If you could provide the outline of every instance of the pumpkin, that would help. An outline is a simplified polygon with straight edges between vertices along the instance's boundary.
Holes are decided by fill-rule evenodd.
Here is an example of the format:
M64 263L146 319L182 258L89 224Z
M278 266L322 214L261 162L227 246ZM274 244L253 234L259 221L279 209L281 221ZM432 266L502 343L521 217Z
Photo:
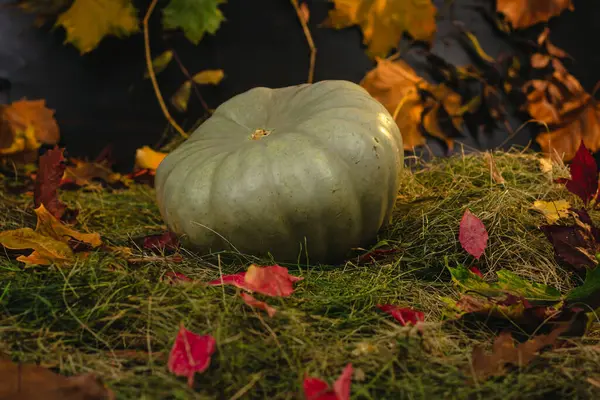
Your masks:
M300 260L322 263L335 263L343 260L352 248L367 245L376 239L379 231L390 219L399 187L399 174L403 165L402 137L394 120L386 109L357 84L339 79L279 88L256 87L235 96L225 102L178 147L166 156L157 169L155 178L156 198L161 215L170 230L182 237L182 243L201 253L228 250L259 256L272 256L277 262L296 262Z

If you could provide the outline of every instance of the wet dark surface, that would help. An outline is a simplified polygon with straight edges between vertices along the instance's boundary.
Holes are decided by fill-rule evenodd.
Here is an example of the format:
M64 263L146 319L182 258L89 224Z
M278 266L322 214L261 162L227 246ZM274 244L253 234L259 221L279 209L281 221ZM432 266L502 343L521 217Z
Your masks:
M95 157L107 143L113 143L118 170L131 169L136 148L157 143L168 126L160 109L149 80L143 78L145 68L143 38L141 33L129 38L105 38L97 49L83 56L72 46L63 44L64 34L62 29L35 28L32 16L10 8L1 8L0 13L0 104L22 98L46 100L49 107L56 110L56 117L61 128L62 141L71 155ZM160 13L156 11L151 26L151 42L154 56L172 46L191 73L210 68L223 68L227 76L218 87L202 87L201 92L208 105L213 108L233 96L256 86L281 87L306 82L309 60L309 50L292 5L283 0L230 0L220 7L227 19L215 36L206 36L197 47L188 42L180 32L163 33L160 27ZM577 0L574 12L567 12L550 22L551 40L572 55L576 61L566 64L588 91L592 91L600 76L600 25L600 5L584 0ZM315 80L342 79L358 82L374 64L365 54L359 28L339 31L319 27L331 5L323 0L308 1L311 12L310 25L318 51L315 75ZM444 0L435 0L443 19L438 22L438 36L431 52L458 66L474 61L457 40L457 21L476 34L486 52L493 57L508 56L518 51L494 31L481 10L492 10L494 2L483 0L466 0L456 3L452 14L443 8ZM167 100L186 78L174 61L159 77L160 87ZM460 139L469 148L494 148L507 138L507 130L500 125L491 135L478 134L479 144L468 136ZM193 95L187 113L171 112L184 128L190 128L204 113L200 101ZM526 128L507 143L525 145L532 139L532 132ZM419 56L409 51L403 56L418 70ZM513 115L507 121L514 130L524 121ZM149 2L140 0L135 2L141 18ZM440 145L431 140L431 149L437 154L443 153Z

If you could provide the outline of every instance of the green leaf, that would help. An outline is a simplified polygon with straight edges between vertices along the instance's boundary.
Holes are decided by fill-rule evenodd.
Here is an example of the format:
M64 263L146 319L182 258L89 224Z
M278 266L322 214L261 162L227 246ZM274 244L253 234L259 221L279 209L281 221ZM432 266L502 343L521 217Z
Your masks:
M582 286L576 287L567 294L566 299L567 303L571 304L576 303L584 303L594 309L600 306L600 267L596 267L594 270L587 270L585 280Z
M498 278L498 286L503 289L522 295L525 298L531 301L558 301L561 299L561 295L560 291L552 287L534 282L525 280L522 278L507 270L501 270L497 272Z
M224 19L222 12L218 8L219 5L226 2L225 0L170 0L169 4L163 9L163 25L165 29L176 29L181 28L189 41L197 45L206 33L212 34L216 33Z

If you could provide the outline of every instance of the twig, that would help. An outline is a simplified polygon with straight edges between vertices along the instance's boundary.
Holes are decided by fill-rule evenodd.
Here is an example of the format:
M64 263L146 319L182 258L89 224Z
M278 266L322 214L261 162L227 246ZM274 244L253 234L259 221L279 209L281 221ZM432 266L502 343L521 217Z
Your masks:
M164 115L169 122L182 137L188 138L188 134L183 130L171 116L166 106L158 85L152 64L149 39L149 32L148 25L149 19L157 3L157 0L153 0L149 7L143 20L144 40L146 61L148 72L152 82L155 93Z
M302 26L303 31L310 49L310 63L307 83L313 83L314 73L316 58L316 54L317 50L314 44L314 42L306 21L300 8L297 0L290 0L295 10L299 20Z
M187 69L183 64L177 54L174 50L172 50L173 54L175 60L179 66L182 72L188 79L188 80L192 82L192 86L205 111L211 114L210 109L208 105L201 94L196 83Z

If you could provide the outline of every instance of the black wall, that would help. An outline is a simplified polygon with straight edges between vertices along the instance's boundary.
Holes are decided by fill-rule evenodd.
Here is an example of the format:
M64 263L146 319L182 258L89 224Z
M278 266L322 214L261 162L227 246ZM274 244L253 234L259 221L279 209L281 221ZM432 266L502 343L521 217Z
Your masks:
M136 148L157 143L168 126L157 103L150 81L142 79L145 69L143 38L141 33L129 38L105 38L97 49L83 56L70 44L64 45L63 29L37 28L33 25L34 17L10 7L2 7L0 11L0 77L11 82L11 90L0 93L0 104L24 97L31 99L45 98L48 106L56 110L56 117L61 128L62 141L71 155L93 157L108 143L113 143L118 170L130 170ZM160 26L160 9L155 12L151 28L152 54L157 55L168 47L176 50L185 65L193 73L208 68L223 68L227 77L216 87L201 87L201 94L212 108L233 96L256 86L280 87L306 82L309 50L293 8L287 0L229 0L221 8L227 20L215 36L206 36L198 46L191 45L180 32L164 33ZM339 31L317 27L325 18L331 4L323 0L307 0L311 13L310 25L318 51L315 80L342 79L358 82L374 64L367 57L361 44L362 38L358 27ZM577 60L567 66L590 92L600 78L599 26L600 6L592 0L575 0L575 12L567 12L550 22L552 41L572 55ZM470 57L453 37L456 21L460 21L477 36L488 53L495 57L517 51L492 28L482 13L482 9L493 10L493 0L463 0L456 3L452 13L445 9L443 0L434 0L443 18L438 24L438 34L432 52L457 65L471 63ZM160 88L167 100L185 78L175 62L159 75ZM191 127L204 112L199 101L193 96L187 113L171 112L185 128ZM493 135L480 137L480 148L492 148L506 139L506 131L500 127ZM531 132L526 129L510 142L524 145L531 140ZM140 0L135 2L141 19L150 1ZM419 57L408 51L405 58L418 68ZM513 116L509 121L514 129L523 122ZM473 148L478 146L471 138L465 137L462 141ZM436 154L441 152L441 147L432 140L431 145ZM9 0L0 0L0 4L9 4Z

